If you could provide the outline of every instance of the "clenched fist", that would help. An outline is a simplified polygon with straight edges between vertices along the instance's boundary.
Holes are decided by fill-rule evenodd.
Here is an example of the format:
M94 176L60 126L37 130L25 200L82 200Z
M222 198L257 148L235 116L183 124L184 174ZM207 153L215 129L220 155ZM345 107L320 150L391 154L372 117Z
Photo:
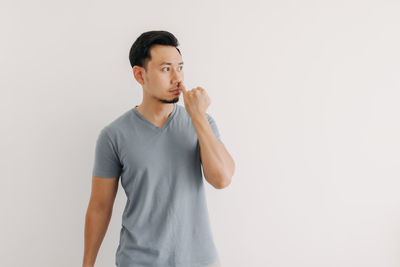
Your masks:
M181 91L182 91L184 102L185 108L189 115L193 118L197 116L201 116L206 114L206 111L208 107L211 103L211 99L203 88L199 87L194 88L188 91L186 91L186 89L183 83L179 81L178 86Z

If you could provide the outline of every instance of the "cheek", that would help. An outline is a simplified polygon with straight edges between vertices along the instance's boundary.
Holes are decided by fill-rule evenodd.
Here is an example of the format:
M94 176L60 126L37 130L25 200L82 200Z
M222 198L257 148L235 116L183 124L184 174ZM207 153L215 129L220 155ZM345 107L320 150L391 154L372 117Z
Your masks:
M159 84L164 83L165 78L162 77L162 75L154 75L150 78L152 79L152 83L155 84Z

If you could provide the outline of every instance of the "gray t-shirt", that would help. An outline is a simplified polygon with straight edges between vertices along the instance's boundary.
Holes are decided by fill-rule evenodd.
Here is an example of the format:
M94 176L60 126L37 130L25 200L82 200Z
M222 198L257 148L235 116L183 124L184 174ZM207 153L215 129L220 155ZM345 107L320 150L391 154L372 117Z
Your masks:
M213 240L209 219L200 160L200 154L198 137L191 118L184 107L175 103L174 108L164 125L160 128L146 119L136 110L136 106L115 119L101 130L96 143L94 165L92 175L100 177L121 177L121 184L127 196L127 202L123 213L119 245L116 252L116 265L120 267L201 267L215 262L218 258L218 253ZM210 115L206 113L208 120L217 139L222 143L216 123Z

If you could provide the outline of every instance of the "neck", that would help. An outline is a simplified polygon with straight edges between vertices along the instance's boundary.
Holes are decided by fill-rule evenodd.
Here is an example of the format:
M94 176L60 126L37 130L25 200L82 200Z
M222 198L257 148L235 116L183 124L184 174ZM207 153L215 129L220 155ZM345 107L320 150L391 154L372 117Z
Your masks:
M174 103L159 103L151 105L147 104L143 101L140 105L136 107L136 110L146 118L153 121L163 121L167 119L170 115L172 112L174 108Z

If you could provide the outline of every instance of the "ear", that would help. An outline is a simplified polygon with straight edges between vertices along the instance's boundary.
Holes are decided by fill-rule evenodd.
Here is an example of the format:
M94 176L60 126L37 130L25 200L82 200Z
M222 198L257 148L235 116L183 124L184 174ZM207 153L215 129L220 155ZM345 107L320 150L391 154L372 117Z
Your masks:
M138 83L140 83L142 86L144 83L143 72L143 68L139 67L140 66L135 65L132 69L134 77Z

